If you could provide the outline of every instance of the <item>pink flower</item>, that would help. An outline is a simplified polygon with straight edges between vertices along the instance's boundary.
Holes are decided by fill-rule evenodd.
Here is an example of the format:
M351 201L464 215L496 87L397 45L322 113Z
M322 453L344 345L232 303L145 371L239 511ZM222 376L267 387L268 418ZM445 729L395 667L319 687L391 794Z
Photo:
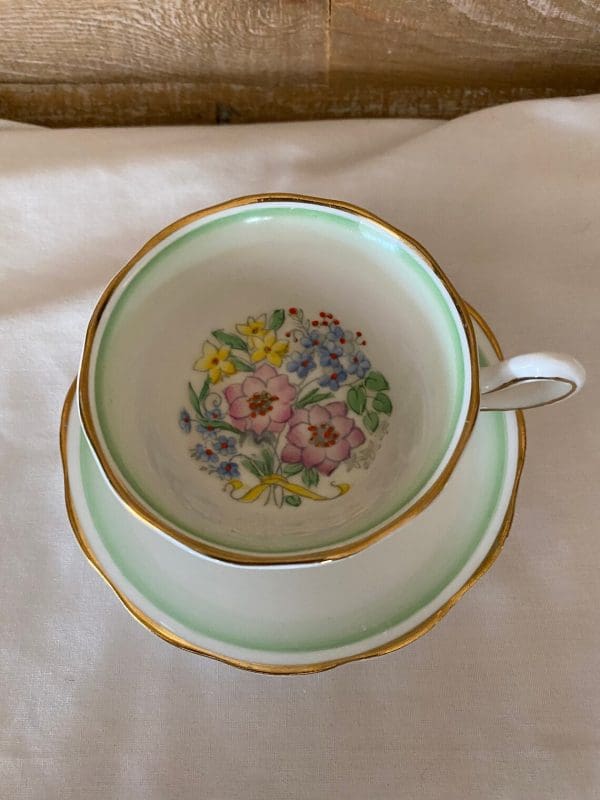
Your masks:
M286 375L281 375L270 365L264 364L242 382L230 385L224 391L229 407L229 414L232 424L240 430L251 430L259 436L268 430L276 433L282 430L292 415L292 404L296 396L296 388L292 386Z
M307 468L315 467L321 474L330 475L340 463L349 457L352 449L365 443L365 435L347 415L348 408L344 402L332 402L324 406L316 405L308 409L296 409L289 423L289 429L286 435L287 443L282 452L282 461L290 463L301 463Z

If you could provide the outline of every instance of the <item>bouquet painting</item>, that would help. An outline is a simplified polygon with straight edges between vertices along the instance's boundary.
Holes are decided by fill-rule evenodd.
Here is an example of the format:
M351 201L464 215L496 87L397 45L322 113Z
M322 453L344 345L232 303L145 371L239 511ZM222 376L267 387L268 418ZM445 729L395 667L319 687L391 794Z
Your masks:
M368 467L387 429L387 418L392 412L388 382L382 373L373 369L366 352L367 341L361 331L346 328L334 314L322 310L310 318L299 308L292 307L249 318L231 331L215 330L205 341L193 369L205 376L199 390L188 384L190 408L180 409L179 427L194 440L189 452L200 468L219 478L234 500L249 503L262 498L264 503L297 508L304 501L327 501L350 491L350 484L329 480L344 462L347 468Z

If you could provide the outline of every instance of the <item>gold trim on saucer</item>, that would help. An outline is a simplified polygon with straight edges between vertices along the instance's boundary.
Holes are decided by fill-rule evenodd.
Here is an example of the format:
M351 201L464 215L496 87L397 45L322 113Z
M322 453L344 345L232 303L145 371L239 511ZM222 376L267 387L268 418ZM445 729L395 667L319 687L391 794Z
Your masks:
M215 559L239 564L264 565L303 563L317 563L342 558L356 553L387 535L399 526L424 510L437 496L448 481L471 434L479 411L479 372L476 341L468 311L465 303L434 259L415 239L362 208L344 202L301 195L272 193L242 197L195 212L176 221L151 238L113 278L106 287L91 316L86 333L78 383L78 393L80 416L85 434L111 486L126 506L142 520L194 550ZM135 496L112 466L110 458L106 455L94 420L89 388L92 350L100 320L111 298L123 280L145 254L177 230L199 219L229 209L267 202L292 202L318 205L350 213L369 220L416 250L444 286L457 310L468 343L471 372L471 389L464 425L450 458L441 473L431 486L406 509L369 534L356 541L312 552L278 556L245 554L211 545L183 531L157 516Z
M460 599L489 569L497 558L509 534L514 514L516 499L524 462L526 447L526 432L522 411L515 411L518 427L519 447L517 467L510 501L499 531L491 547L483 561L462 587L433 614L412 630L385 644L354 655L310 664L274 665L250 662L225 656L202 648L175 634L153 620L126 597L107 575L89 544L76 513L71 496L67 455L67 427L77 382L73 382L67 393L61 417L60 434L60 447L64 478L65 501L69 520L77 541L88 561L114 592L130 614L143 626L167 642L175 646L249 671L280 675L315 673L327 670L350 662L379 656L401 649L427 633L441 620ZM483 318L471 307L465 304L488 338L498 358L503 359L501 350L493 333Z

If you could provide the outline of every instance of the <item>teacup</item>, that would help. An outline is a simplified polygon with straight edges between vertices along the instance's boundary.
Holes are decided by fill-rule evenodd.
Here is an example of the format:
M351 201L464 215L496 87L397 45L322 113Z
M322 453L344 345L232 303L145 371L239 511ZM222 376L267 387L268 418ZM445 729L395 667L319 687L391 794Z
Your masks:
M580 364L568 356L540 353L516 357L480 370L472 325L464 302L435 261L418 242L368 212L346 203L292 195L262 195L237 199L184 217L153 237L107 286L89 322L79 377L79 402L82 425L103 471L121 500L152 528L205 555L240 564L267 564L323 561L354 554L423 510L442 491L467 443L480 409L526 408L563 399L579 390L586 376Z

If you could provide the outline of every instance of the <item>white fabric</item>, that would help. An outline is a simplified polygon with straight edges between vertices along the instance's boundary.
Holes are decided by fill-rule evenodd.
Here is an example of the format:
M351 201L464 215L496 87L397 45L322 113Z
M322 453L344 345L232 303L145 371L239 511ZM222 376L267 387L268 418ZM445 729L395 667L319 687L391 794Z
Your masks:
M276 800L450 798L586 800L600 795L599 614L600 599L597 491L600 436L598 397L600 278L600 97L512 104L444 123L392 120L267 125L251 127L52 131L17 127L0 129L0 246L2 498L0 502L2 653L0 796L27 800L189 800ZM70 531L64 511L58 449L58 422L63 396L76 371L84 325L103 284L151 234L183 214L233 196L276 189L345 199L369 208L421 240L447 270L462 294L488 317L507 353L538 349L564 350L578 356L588 369L589 384L576 400L527 413L529 448L514 527L504 552L493 569L428 636L398 653L313 676L283 678L254 675L170 647L138 626L86 563Z

